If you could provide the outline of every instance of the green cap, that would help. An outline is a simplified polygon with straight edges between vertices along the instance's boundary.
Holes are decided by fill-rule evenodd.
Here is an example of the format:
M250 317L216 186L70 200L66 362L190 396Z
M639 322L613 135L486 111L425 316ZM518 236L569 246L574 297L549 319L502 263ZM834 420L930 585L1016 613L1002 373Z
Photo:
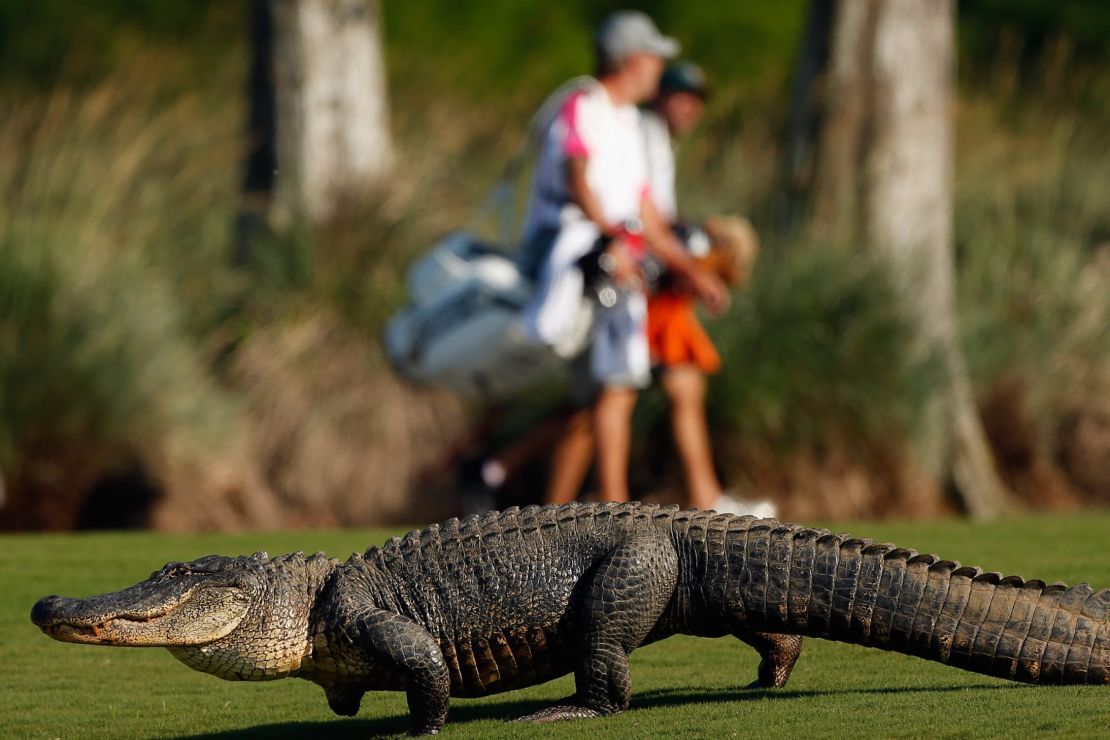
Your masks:
M709 95L709 89L704 71L698 65L688 61L681 61L667 66L661 77L659 85L659 95L682 92L692 93L704 99Z

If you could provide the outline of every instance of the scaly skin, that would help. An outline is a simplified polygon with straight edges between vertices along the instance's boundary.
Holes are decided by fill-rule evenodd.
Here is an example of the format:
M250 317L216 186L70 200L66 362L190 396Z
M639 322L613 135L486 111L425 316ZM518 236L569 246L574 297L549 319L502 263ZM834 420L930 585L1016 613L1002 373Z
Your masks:
M560 703L523 719L540 722L607 715L627 709L630 697L628 653L640 646L678 633L712 637L733 634L756 648L763 657L753 687L781 687L786 683L806 635L903 652L977 672L1030 683L1110 683L1110 589L1094 593L1086 583L1072 588L989 573L907 550L776 521L632 503L516 509L429 526L341 563L321 556L209 558L170 565L130 589L84 600L47 597L35 605L31 619L50 635L62 641L134 646L164 646L189 666L227 679L262 680L295 675L323 686L333 711L353 716L367 690L406 690L415 733L437 733L446 721L449 696L474 697L534 685L574 672L577 693Z

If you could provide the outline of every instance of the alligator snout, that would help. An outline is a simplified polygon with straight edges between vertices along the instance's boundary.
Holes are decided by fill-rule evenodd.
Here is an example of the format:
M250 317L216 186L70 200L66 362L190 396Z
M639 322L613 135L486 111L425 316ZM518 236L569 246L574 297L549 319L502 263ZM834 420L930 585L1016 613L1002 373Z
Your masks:
M85 601L52 595L39 600L32 608L31 621L50 637L65 642L112 645L116 643L116 636L102 633L108 620L85 613Z
M50 595L43 598L36 602L31 611L31 621L37 626L44 628L52 624L57 622L64 609L63 608L68 599L55 595Z
M89 601L52 595L40 599L33 607L31 613L31 621L45 631L64 625L77 629L92 627L92 635L96 635L95 627L112 617L96 612L90 612L87 607Z

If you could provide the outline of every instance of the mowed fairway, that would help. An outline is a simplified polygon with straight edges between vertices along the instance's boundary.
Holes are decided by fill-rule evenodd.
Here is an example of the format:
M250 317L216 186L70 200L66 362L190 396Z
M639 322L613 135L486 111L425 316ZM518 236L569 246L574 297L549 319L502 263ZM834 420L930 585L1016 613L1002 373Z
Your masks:
M301 549L343 558L398 532L347 531L187 536L139 533L0 536L0 737L75 738L186 737L255 738L314 737L352 738L403 733L407 727L407 710L401 693L367 694L358 718L344 719L331 714L319 686L293 679L257 684L227 682L189 670L163 649L125 649L59 644L39 632L29 621L30 606L44 594L79 596L115 590L141 580L168 560L188 560L208 553L241 554L265 548L271 555ZM525 713L573 692L571 677L522 691L476 700L454 700L445 735L455 737L609 737L660 736L707 737L1110 737L1110 687L1038 688L992 679L905 656L809 639L788 688L777 692L740 691L756 674L756 653L735 639L675 638L635 652L632 661L633 696L631 712L611 718L539 727L502 725L502 720ZM1032 516L986 525L962 522L860 523L833 528L1028 578L1110 586L1110 513L1092 512L1069 515Z

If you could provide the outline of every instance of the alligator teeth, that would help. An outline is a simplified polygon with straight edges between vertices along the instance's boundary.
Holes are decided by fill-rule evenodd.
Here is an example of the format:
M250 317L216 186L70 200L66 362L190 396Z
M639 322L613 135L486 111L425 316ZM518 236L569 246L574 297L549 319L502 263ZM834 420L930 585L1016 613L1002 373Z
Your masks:
M100 628L104 625L100 624L95 624L90 627L91 632L94 637L98 637L100 633Z

